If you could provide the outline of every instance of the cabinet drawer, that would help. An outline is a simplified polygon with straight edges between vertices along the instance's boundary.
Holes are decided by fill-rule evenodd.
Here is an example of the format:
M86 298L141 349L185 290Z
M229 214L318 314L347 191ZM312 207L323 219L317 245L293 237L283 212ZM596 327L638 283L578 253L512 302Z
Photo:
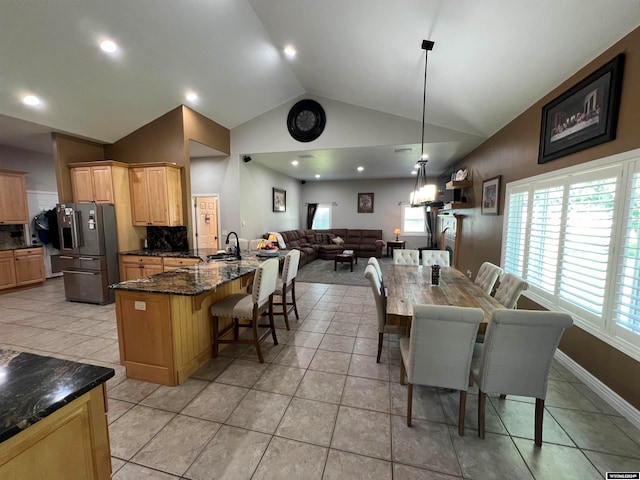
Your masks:
M162 267L163 261L162 257L143 256L131 255L124 255L120 258L122 258L122 263L129 264L157 265Z
M33 256L42 256L43 252L41 247L40 247L35 248L19 249L14 251L15 258L19 258Z
M6 251L0 251L0 260L4 260L9 259L13 260L14 256L14 254L12 250L8 250Z
M164 257L164 267L183 267L188 266L195 265L202 262L202 260L198 258L193 258L171 257Z

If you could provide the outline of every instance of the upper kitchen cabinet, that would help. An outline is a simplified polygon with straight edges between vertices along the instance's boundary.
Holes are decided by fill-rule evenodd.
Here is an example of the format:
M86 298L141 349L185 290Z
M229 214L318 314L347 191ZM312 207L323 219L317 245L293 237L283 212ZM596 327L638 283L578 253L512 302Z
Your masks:
M122 176L126 176L127 166L128 165L113 161L100 161L96 162L86 162L69 164L73 198L74 202L115 203L114 184L118 182Z
M27 196L26 195L25 172L21 172L6 170L0 170L0 224L27 224L30 222L28 210Z
M149 163L147 164L132 164L129 169L132 216L133 224L137 226L179 226L183 224L181 176L181 166L165 163Z

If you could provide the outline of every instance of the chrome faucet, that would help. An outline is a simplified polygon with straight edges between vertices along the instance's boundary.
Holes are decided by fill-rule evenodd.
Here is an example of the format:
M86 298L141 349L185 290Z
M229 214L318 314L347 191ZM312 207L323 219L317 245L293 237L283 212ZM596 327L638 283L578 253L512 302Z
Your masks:
M234 231L230 231L227 235L226 237L225 244L229 246L229 239L231 235L231 234L235 235L236 241L236 258L241 261L241 254L240 249L239 238L236 232Z

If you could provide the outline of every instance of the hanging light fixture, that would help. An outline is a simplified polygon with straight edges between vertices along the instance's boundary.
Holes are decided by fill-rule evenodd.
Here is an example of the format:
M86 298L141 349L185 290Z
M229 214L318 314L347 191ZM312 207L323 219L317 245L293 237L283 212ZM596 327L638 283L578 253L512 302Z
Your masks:
M428 51L433 50L434 42L427 40L423 40L421 49L425 50L425 59L424 82L423 97L422 130L421 156L417 164L418 169L417 173L415 186L413 191L410 195L410 202L412 207L422 206L434 201L436 197L436 185L431 185L427 184L426 165L428 158L424 151L425 141L424 143L425 125L426 99L427 65Z

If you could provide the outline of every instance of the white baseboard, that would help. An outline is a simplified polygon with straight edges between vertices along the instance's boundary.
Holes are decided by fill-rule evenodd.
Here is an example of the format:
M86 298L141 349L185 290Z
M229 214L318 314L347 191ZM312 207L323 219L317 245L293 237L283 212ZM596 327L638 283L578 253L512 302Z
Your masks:
M623 416L637 428L640 429L640 411L635 408L624 399L568 356L559 350L556 350L555 358L560 363L589 387L612 407Z

